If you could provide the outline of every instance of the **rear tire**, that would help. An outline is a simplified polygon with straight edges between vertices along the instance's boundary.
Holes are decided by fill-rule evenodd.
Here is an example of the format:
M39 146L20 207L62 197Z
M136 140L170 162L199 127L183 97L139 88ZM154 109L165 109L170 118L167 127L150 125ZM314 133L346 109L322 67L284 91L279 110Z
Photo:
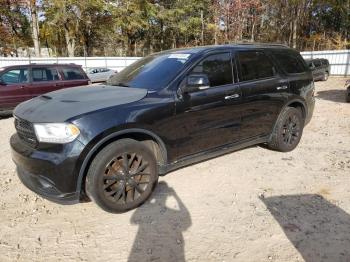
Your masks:
M92 162L86 178L86 191L88 196L100 207L107 212L116 213L123 213L142 205L151 195L158 181L158 176L157 163L154 155L148 147L141 143L131 139L122 139L108 145L98 153Z
M302 135L304 124L304 120L301 111L296 108L291 107L287 107L282 110L277 121L274 129L271 135L270 141L268 143L268 148L282 152L288 152L293 150L298 145Z

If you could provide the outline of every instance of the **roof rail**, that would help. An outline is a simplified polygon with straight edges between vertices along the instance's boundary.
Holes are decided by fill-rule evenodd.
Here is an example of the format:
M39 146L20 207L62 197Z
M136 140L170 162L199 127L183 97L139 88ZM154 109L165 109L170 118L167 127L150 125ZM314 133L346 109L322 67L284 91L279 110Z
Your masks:
M242 40L244 41L238 41L232 42L232 44L247 45L260 45L264 46L262 45L269 46L277 46L289 48L290 47L285 44L279 43L260 42L253 42L246 40Z

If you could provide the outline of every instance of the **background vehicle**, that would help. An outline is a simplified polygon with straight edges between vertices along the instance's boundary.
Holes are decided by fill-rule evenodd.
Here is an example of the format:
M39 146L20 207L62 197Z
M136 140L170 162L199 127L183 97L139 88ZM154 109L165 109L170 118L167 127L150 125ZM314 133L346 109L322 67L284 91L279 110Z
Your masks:
M20 103L35 97L55 90L77 86L87 85L89 84L89 80L85 73L80 66L72 64L32 64L28 65L20 65L5 67L0 69L0 113L4 114L8 113L16 106Z
M158 176L181 167L255 144L265 143L272 149L284 152L293 150L299 143L304 127L311 119L314 107L314 84L311 72L302 57L296 51L280 45L227 45L175 50L154 54L139 60L111 78L107 84L57 91L19 105L14 112L17 133L11 137L12 155L18 169L18 174L23 183L32 190L54 201L72 203L85 200L86 195L106 211L117 213L124 212L137 207L149 198L158 180Z
M314 81L319 81L319 80L323 81L327 81L329 77L330 71L330 65L328 60L326 59L307 59L306 61L311 70L313 75Z
M96 82L103 82L107 81L110 77L116 73L118 72L115 70L110 69L106 68L91 68L90 70L89 68L87 75L91 81L91 82L95 83Z
M346 91L346 101L349 102L350 102L350 80L347 80L345 85Z

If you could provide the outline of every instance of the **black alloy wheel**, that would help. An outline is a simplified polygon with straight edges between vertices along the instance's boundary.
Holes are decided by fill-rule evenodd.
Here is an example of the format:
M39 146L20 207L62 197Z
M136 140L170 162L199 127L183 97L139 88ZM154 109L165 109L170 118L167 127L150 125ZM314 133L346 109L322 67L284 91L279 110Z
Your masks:
M119 204L125 204L133 202L141 196L149 185L151 181L151 175L148 169L149 163L141 157L143 156L132 151L132 153L124 153L118 156L111 161L106 167L103 177L103 182L101 186L104 188L104 192L106 196L112 201L114 201Z
M284 152L288 152L293 150L299 143L302 136L304 125L304 120L301 109L292 107L287 107L282 110L279 116L272 133L269 141L268 142L268 147L274 150Z
M283 132L282 134L284 143L290 146L292 146L295 142L300 140L300 121L297 116L297 115L293 114L295 115L289 115L285 120L283 127Z
M122 139L106 146L94 159L89 169L86 180L86 192L90 199L94 200L94 202L106 211L113 213L120 213L128 211L137 207L144 203L151 195L158 181L158 177L157 164L153 153L144 143L129 139Z

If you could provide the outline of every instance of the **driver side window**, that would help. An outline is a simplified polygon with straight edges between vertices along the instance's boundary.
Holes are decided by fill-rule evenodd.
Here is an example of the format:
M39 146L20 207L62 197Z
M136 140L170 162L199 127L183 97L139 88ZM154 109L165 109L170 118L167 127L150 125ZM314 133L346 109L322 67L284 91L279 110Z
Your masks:
M1 78L2 82L8 85L14 84L27 83L28 81L28 70L27 68L24 68L20 69L16 69L8 71L1 76Z
M211 55L202 60L192 71L192 73L201 73L207 75L210 83L210 87L213 87L225 85L233 83L232 68L231 61L231 55L228 51L227 53L223 53Z

